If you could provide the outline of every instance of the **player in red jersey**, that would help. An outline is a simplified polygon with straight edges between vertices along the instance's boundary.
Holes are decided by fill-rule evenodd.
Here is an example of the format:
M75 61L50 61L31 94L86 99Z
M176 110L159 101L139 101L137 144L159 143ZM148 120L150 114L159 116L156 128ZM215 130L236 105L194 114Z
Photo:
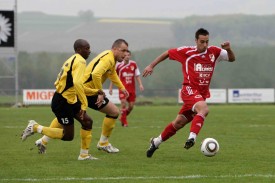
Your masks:
M205 119L209 112L208 106L205 100L210 97L209 87L216 63L222 60L231 62L235 61L235 56L228 41L221 44L221 48L214 46L208 46L209 40L209 32L201 27L195 34L195 38L196 46L186 46L167 50L159 56L150 64L146 67L143 73L143 77L153 74L153 68L158 64L168 58L180 62L182 65L182 71L184 79L182 84L181 97L183 101L183 104L176 118L172 122L167 125L159 136L155 138L151 138L149 149L147 151L147 157L151 157L160 144L176 134L176 132L182 128L191 121L190 134L185 144L184 148L188 149L195 144L196 138L202 127Z
M116 71L121 81L125 87L129 94L129 95L128 99L123 92L119 90L119 98L121 102L121 115L120 119L122 126L127 127L128 125L127 117L131 112L132 111L135 104L136 96L135 80L137 80L139 87L140 91L143 91L144 89L142 82L140 78L140 72L136 62L132 60L130 60L131 56L131 52L129 51L128 51L125 56L124 61L116 64ZM109 91L110 95L112 95L112 89L113 87L111 82L110 84Z

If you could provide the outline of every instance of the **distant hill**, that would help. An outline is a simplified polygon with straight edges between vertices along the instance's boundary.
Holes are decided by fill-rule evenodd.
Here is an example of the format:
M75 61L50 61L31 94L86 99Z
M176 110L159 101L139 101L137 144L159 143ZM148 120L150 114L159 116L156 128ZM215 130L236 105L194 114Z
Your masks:
M81 38L87 39L91 43L92 51L97 52L110 48L114 40L121 38L126 39L130 45L130 49L134 51L152 48L166 48L184 45L194 44L194 33L197 28L202 27L206 27L210 32L212 44L218 44L222 41L229 40L239 46L248 46L275 45L275 25L274 23L275 15L264 16L244 15L193 16L182 19L113 19L97 18L87 19L76 16L59 16L49 15L37 12L32 12L28 13L18 13L18 31L19 51L35 52L39 51L48 52L71 52L74 40Z

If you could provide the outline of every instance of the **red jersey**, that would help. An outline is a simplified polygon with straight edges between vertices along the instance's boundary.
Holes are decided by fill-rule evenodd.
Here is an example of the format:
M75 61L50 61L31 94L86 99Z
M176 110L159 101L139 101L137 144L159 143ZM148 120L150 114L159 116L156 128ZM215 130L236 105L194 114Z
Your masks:
M121 81L125 87L128 92L131 93L131 92L135 93L135 77L140 75L140 72L138 67L135 61L129 60L128 64L125 64L124 61L116 64L116 71Z
M183 83L184 89L187 94L193 94L197 91L201 94L203 98L210 98L209 87L214 70L216 63L222 60L228 60L228 56L227 51L221 48L214 46L209 46L205 52L198 52L196 46L185 46L168 50L169 55L169 59L179 61L182 65L182 69L184 80L183 78Z

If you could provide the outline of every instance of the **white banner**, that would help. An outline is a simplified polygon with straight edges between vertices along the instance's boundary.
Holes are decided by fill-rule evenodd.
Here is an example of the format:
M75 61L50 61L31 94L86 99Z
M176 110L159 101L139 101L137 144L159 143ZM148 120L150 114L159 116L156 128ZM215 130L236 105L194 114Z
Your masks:
M227 101L227 90L225 89L210 89L210 96L211 94L210 98L206 99L207 103L226 103Z
M226 103L227 101L227 96L226 89L210 89L210 91L211 97L207 99L206 98L207 103ZM183 103L182 99L181 98L181 89L179 89L178 92L178 103Z
M274 89L269 89L271 88L265 89L267 88L256 89L250 88L252 89L228 89L228 102L231 103L273 103L275 102L274 95Z
M45 104L51 104L51 101L55 91L54 89L24 89L23 92L23 104L26 105L34 104L38 105Z
M43 105L47 104L47 105L51 104L51 101L55 91L54 89L24 89L23 92L23 104L26 105ZM109 94L109 90L107 89L102 90L104 91L108 99L115 104L120 104L119 95L118 89L113 89L113 94L111 95Z
M103 91L105 92L106 96L112 103L116 104L120 104L121 103L119 99L119 90L117 89L113 89L112 91L112 95L109 94L109 89L104 89Z

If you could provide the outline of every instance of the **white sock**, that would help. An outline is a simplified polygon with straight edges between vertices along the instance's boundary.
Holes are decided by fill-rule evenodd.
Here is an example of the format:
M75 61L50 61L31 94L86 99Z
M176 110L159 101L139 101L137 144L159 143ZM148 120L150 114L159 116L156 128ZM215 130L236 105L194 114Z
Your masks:
M193 132L190 132L189 138L188 139L194 138L195 142L196 140L196 138L197 134Z
M47 144L50 140L51 138L45 135L42 137L43 142L45 142Z
M160 135L156 138L154 138L154 145L157 147L163 142L162 139L161 135Z
M100 141L102 143L108 142L108 137L106 137L102 135L101 134Z
M43 126L39 125L38 124L37 131L38 133L42 133Z
M89 153L88 150L81 149L80 152L80 154L88 154Z

